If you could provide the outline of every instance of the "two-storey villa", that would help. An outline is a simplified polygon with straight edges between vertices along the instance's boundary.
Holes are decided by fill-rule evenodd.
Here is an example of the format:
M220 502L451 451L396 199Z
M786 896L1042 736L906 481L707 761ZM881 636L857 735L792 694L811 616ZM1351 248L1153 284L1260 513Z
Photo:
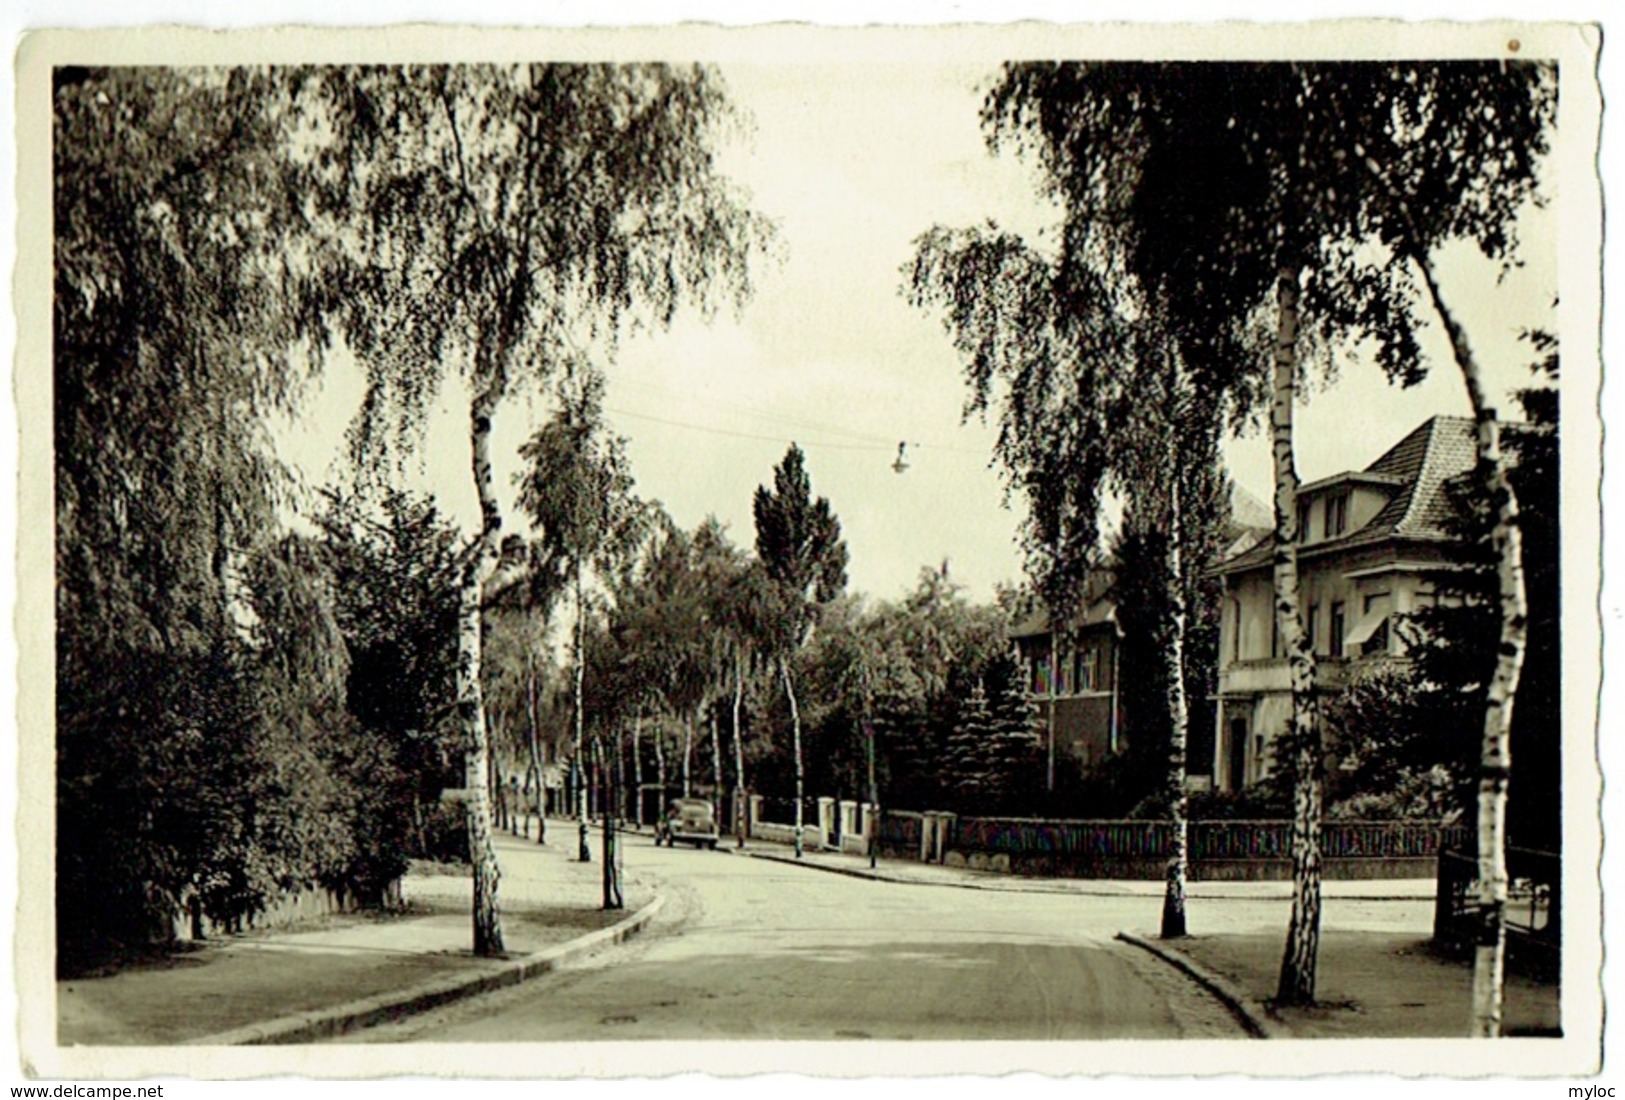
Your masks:
M1462 547L1452 527L1454 507L1446 486L1471 471L1475 458L1472 421L1440 415L1425 422L1363 470L1343 473L1302 485L1298 496L1300 612L1317 658L1317 683L1322 691L1336 691L1363 662L1404 657L1401 617L1436 598L1428 577L1457 563ZM1213 783L1221 790L1235 790L1261 779L1269 766L1271 740L1288 726L1291 704L1288 668L1273 614L1272 538L1268 537L1218 567L1224 581Z

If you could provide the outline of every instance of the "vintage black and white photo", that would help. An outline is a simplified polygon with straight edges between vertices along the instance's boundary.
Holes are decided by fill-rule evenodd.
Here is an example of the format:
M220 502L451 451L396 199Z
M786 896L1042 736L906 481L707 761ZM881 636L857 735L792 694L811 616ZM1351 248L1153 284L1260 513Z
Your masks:
M1217 27L1199 51L1152 28L757 29L474 36L443 47L431 32L35 37L20 60L25 272L19 394L25 500L20 587L25 811L38 819L18 927L43 952L19 970L25 1054L47 1073L441 1072L533 1076L618 1072L598 1051L685 1067L850 1071L796 1043L835 1044L869 1072L943 1073L972 1064L1063 1072L1595 1072L1601 1032L1596 735L1599 419L1595 38L1575 25L1421 26L1395 39L1354 23L1321 34Z

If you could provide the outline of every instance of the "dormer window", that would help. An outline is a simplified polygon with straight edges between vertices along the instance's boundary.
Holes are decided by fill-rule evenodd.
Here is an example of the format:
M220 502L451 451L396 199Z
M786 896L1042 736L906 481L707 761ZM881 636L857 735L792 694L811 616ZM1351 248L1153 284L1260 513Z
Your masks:
M1324 538L1334 538L1345 532L1347 525L1348 492L1342 492L1327 497L1324 509Z

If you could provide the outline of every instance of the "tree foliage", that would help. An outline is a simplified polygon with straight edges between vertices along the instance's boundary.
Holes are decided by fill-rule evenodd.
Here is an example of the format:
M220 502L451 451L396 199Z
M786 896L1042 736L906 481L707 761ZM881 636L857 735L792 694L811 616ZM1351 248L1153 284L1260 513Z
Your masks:
M365 781L389 809L382 827L391 831L396 851L423 858L467 858L466 840L449 829L439 801L443 789L460 786L460 743L455 717L455 645L458 610L455 593L461 537L429 499L390 489L373 502L329 492L319 521L333 578L337 620L351 657L346 694L347 710L361 726L387 746L387 763Z
M319 855L290 841L274 859L263 815L327 806L324 781L301 770L307 750L331 764L319 739L278 740L289 729L316 736L310 716L331 707L333 677L311 678L313 654L286 646L332 592L287 580L307 569L276 545L284 486L266 443L266 418L291 413L338 331L358 355L368 387L351 439L357 470L388 477L380 446L415 439L442 384L455 374L469 387L471 460L483 512L479 535L444 590L461 601L463 659L452 663L471 715L479 719L478 616L499 558L501 518L489 477L491 416L513 387L553 376L587 344L609 350L627 327L664 325L685 305L708 311L743 298L768 227L714 169L713 146L732 118L718 78L706 68L658 65L58 69L54 79L56 268L55 357L59 627L58 729L64 926L75 936L127 933L215 874L255 905L264 883L308 877ZM399 697L344 698L366 713L327 728L381 736L346 751L385 773L412 744L396 736L418 693L407 684ZM341 682L396 676L422 662L354 607L327 610L366 651ZM251 777L298 775L300 790L248 789ZM113 807L158 829L114 824ZM255 715L274 712L281 728L265 731ZM282 573L259 570L279 553Z
M839 524L826 497L813 498L803 452L793 444L775 470L773 489L759 485L753 501L757 554L778 601L765 626L776 652L792 652L804 643L816 623L818 608L836 597L845 586L848 555Z
M358 466L381 447L417 440L429 405L453 371L468 388L471 471L482 517L461 578L458 678L467 778L467 819L475 871L475 950L482 955L502 952L496 861L485 797L489 744L480 695L480 608L523 573L500 556L501 510L492 480L490 446L493 418L511 392L552 378L586 340L611 353L624 327L666 326L685 305L705 311L749 295L751 262L766 239L766 226L714 167L714 142L731 111L716 75L701 66L528 64L339 69L324 74L333 137L319 159L345 210L361 215L349 224L354 248L345 281L345 331L365 369L368 390L351 435Z
M1168 643L1171 628L1164 501L1156 493L1161 478L1142 481L1142 490L1128 501L1113 546L1113 597L1120 632L1120 665L1136 672L1121 681L1122 708L1130 724L1126 732L1130 757L1112 795L1116 813L1130 814L1160 783L1168 739L1166 664L1159 659ZM1224 469L1211 423L1191 431L1181 453L1190 456L1171 473L1178 478L1182 520L1182 574L1177 580L1188 616L1183 641L1186 696L1190 701L1190 771L1204 774L1213 761L1212 708L1198 703L1210 693L1218 675L1218 641L1223 581L1214 571L1234 539L1230 504L1231 480Z
M333 773L343 722L334 722L332 686L345 657L299 641L331 638L330 609L304 549L278 543L275 510L288 488L268 445L265 419L295 408L325 332L327 254L302 198L311 171L288 140L303 116L302 70L62 67L53 73L53 410L55 473L59 959L165 936L174 911L196 898L204 914L231 924L251 915L282 885L343 878L350 840ZM339 812L325 837L310 814L319 808ZM324 729L334 740L312 742L297 735Z
M350 211L363 211L347 290L353 302L347 333L369 373L366 415L357 422L356 443L363 446L393 429L415 430L449 369L462 371L474 393L500 396L523 382L545 380L574 358L582 340L614 340L623 325L667 325L686 304L708 310L749 293L751 263L769 230L713 165L714 142L734 124L732 107L716 74L699 65L531 64L336 69L324 74L336 138L322 163Z
M1304 336L1328 351L1342 340L1370 338L1378 363L1395 381L1413 382L1425 371L1416 336L1427 324L1410 257L1452 239L1473 240L1490 259L1505 260L1516 251L1515 214L1538 195L1538 165L1555 105L1555 73L1539 62L1440 61L1432 62L1223 63L1185 62L1016 64L1009 66L983 110L996 139L1030 151L1046 166L1045 181L1084 222L1068 232L1117 233L1125 223L1134 226L1131 267L1158 288L1176 315L1182 348L1197 374L1265 362L1257 320L1284 268L1303 270Z
M1528 420L1502 428L1513 463L1510 477L1517 493L1528 597L1528 642L1511 732L1514 773L1508 792L1508 842L1551 851L1561 850L1561 739L1552 735L1561 725L1561 630L1559 446L1556 345L1548 335L1532 333L1532 342L1540 357L1533 368L1540 383L1518 395ZM1429 578L1437 598L1411 616L1417 642L1411 651L1415 661L1419 735L1410 752L1421 763L1441 765L1450 775L1454 810L1471 811L1479 746L1476 735L1483 694L1495 670L1497 626L1495 558L1488 539L1495 520L1485 493L1474 480L1455 485L1459 536L1473 549L1466 570L1441 571Z
M603 416L604 377L600 371L585 370L563 380L558 389L558 410L519 450L525 467L517 477L520 504L538 531L532 587L545 583L550 594L562 587L564 572L578 563L604 572L633 555L647 531L648 513L636 494L624 438L606 432Z

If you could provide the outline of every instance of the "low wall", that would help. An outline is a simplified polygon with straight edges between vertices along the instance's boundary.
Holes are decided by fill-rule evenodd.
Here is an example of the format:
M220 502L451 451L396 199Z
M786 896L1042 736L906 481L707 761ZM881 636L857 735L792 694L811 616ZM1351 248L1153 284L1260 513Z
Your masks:
M1156 880L1165 876L1172 831L1166 821L1049 821L1026 819L948 818L941 861L1029 876ZM1441 845L1456 841L1464 831L1417 821L1370 822L1328 821L1321 828L1323 878L1334 880L1370 880L1435 877ZM1192 821L1187 832L1189 877L1194 881L1261 881L1290 879L1290 821Z
M987 869L1032 877L1059 877L1151 881L1165 878L1167 862L1165 856L1091 860L1071 859L1042 856L1012 856L1000 853L968 852L950 848L947 856L975 869L986 863ZM1351 858L1325 858L1322 862L1322 879L1333 881L1419 879L1436 877L1437 857L1379 859ZM1194 882L1283 881L1291 879L1290 859L1224 860L1193 859L1188 862L1188 880Z
M755 821L751 823L751 838L793 845L795 837L795 825L785 825L771 822ZM803 847L823 847L823 831L815 825L809 824L803 826Z
M1155 881L1164 878L1172 834L1168 821L1004 819L960 817L951 814L883 810L878 831L879 851L886 858L933 862L1025 876ZM1410 821L1374 822L1330 821L1322 823L1322 877L1334 881L1435 878L1440 846L1459 842L1466 830ZM1187 831L1188 875L1191 881L1278 881L1291 879L1290 821L1192 821ZM758 821L753 823L752 836L782 843L793 843L794 826ZM866 855L866 840L861 833L841 836L842 851ZM809 824L804 834L807 847L824 847L822 831Z
M263 910L235 921L217 921L205 915L202 919L204 940L254 929L284 928L316 921L339 914L358 912L365 908L355 896L316 887L306 890L287 893L274 900ZM173 938L182 941L194 940L191 914L183 906L172 916ZM386 908L398 908L403 904L401 881L397 880L386 889L383 901Z

